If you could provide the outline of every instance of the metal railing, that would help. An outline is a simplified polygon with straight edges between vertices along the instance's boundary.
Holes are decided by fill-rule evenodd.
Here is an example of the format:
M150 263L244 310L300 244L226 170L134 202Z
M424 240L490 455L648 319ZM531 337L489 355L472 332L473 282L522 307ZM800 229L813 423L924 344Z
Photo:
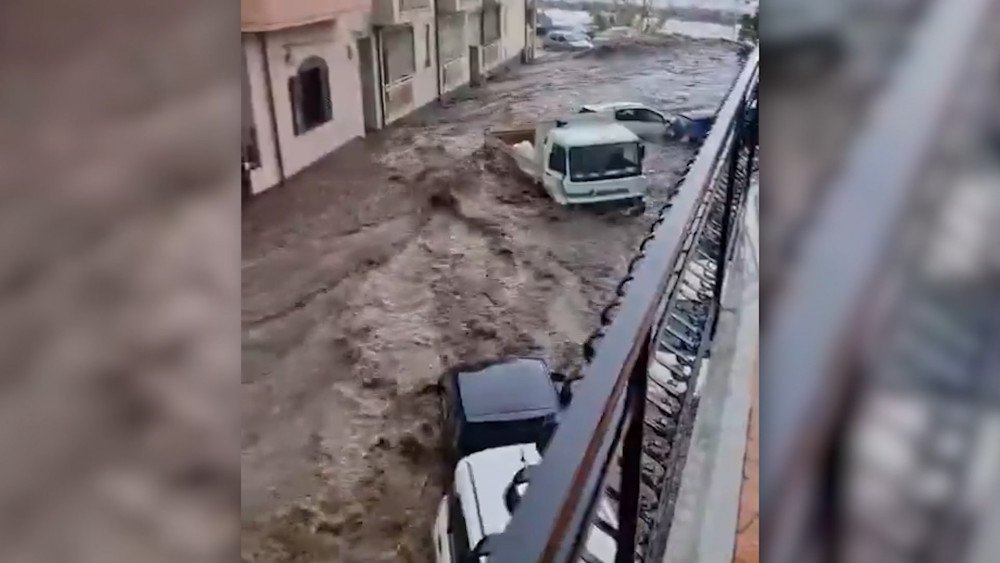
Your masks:
M673 447L677 424L691 398L694 380L711 338L722 284L755 155L754 139L759 56L755 49L716 114L715 125L691 162L672 199L661 211L615 292L617 297L601 314L601 326L584 345L586 364L574 386L574 397L532 477L526 492L505 532L494 539L489 556L490 563L656 561L662 554L671 515L664 496L677 454ZM595 530L614 539L613 556L588 549L588 541ZM613 507L614 515L598 514L597 506Z

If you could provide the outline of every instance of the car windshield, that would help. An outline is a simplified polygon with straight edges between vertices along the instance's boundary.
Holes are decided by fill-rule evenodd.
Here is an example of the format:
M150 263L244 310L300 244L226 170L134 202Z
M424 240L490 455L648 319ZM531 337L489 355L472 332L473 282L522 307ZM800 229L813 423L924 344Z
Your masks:
M615 143L617 144L598 145L572 148L569 152L570 176L572 181L591 181L641 175L641 163L639 143Z
M535 443L541 451L546 444L555 425L554 415L549 415L516 421L501 421L468 423L463 430L460 440L460 455L464 456L490 448L522 443Z

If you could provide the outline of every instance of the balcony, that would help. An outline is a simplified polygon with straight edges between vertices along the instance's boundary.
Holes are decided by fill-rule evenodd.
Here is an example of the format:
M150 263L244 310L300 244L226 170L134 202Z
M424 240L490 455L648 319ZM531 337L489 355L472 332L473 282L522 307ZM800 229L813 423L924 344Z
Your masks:
M431 14L432 10L431 0L373 0L372 24L387 26L413 23L415 18L426 15Z
M366 0L241 0L241 32L270 31L332 20L349 13L364 12L369 11L370 3Z
M452 13L473 12L482 9L483 4L483 0L438 0L438 4L439 10L443 13Z

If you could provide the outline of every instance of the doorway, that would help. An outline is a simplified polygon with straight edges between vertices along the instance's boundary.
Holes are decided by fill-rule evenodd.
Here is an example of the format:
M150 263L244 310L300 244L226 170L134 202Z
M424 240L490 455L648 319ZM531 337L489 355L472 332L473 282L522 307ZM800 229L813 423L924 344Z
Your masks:
M481 64L481 46L477 45L469 45L470 84L474 86L479 86L482 82L481 71L482 73Z
M377 68L374 62L374 52L371 35L357 40L357 51L359 58L359 69L362 92L363 113L365 132L371 132L380 129L381 124L379 118L379 101L378 88L379 80Z

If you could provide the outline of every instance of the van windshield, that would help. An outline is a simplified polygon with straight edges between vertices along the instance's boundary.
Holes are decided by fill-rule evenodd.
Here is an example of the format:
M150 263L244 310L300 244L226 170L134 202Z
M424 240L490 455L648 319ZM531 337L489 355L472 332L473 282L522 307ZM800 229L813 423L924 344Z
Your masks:
M630 142L570 148L569 154L570 176L572 181L589 181L609 179L641 175L641 161L639 143Z

